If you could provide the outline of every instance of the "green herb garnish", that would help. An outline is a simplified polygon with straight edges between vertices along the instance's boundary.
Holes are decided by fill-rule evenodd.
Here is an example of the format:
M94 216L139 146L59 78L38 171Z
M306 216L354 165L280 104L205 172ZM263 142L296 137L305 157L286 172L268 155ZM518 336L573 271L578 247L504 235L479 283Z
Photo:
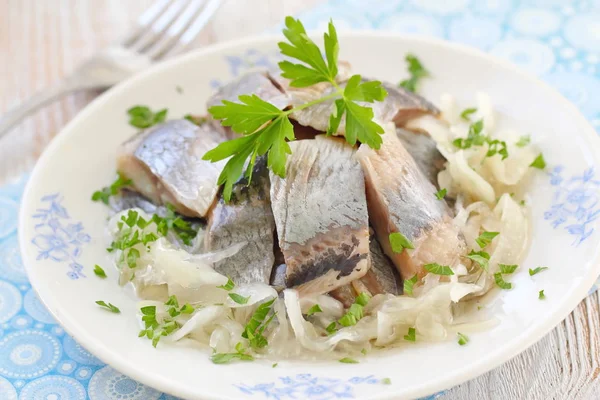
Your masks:
M409 279L405 279L403 285L403 294L407 295L411 295L413 294L413 290L414 284L418 281L418 277L415 273L415 275Z
M500 269L500 273L503 274L512 274L518 267L518 265L512 265L502 264L498 264Z
M527 146L529 143L530 145L531 138L530 140L530 135L523 135L525 136L521 136L519 140L516 144L516 146L521 148Z
M508 290L512 288L512 284L509 282L504 281L502 274L503 273L498 272L494 274L494 277L496 285L502 289Z
M429 272L438 275L454 275L454 273L450 267L448 266L444 266L437 263L432 263L424 265L424 269Z
M361 348L361 354L366 355L367 355L367 351L364 347L362 350Z
M474 123L470 125L467 138L458 138L452 141L454 146L463 149L467 149L473 146L480 146L484 144L486 140L486 136L482 135L483 125L483 120L479 120Z
M325 329L327 333L331 335L337 331L337 325L335 321L333 322L331 322Z
M477 108L468 108L464 110L463 110L461 114L460 115L461 118L466 121L470 121L470 115L475 113L477 110Z
M543 300L546 298L545 293L544 295L544 290L540 290L538 294L538 299Z
M250 297L251 296L245 297L240 295L236 293L228 293L229 297L235 302L242 305L247 303Z
M436 192L436 197L438 200L442 200L446 195L447 193L447 189L443 188Z
M113 313L120 313L120 309L112 304L110 303L107 304L107 303L101 300L94 302L98 305Z
M543 271L548 269L548 267L537 267L534 269L529 269L529 275L532 276L533 276Z
M495 237L499 235L499 232L491 232L483 231L485 232L481 233L477 239L475 239L477 243L480 247L482 249L486 247Z
M458 344L462 346L467 344L469 342L469 338L465 335L459 332L457 333L458 337Z
M275 299L273 299L260 305L253 314L249 322L246 325L241 337L248 339L250 346L254 349L259 349L265 347L268 343L267 339L262 335L277 313L273 313L269 319L265 322L265 319L271 310ZM229 293L230 296L236 293Z
M318 304L315 304L309 309L306 315L309 316L310 316L316 313L322 312L322 310Z
M540 153L536 158L530 165L532 167L539 169L543 169L546 167L546 163L545 161L542 153Z
M400 232L389 233L389 238L390 244L394 253L400 253L406 249L414 249L414 245Z
M417 85L422 78L429 76L429 72L425 69L420 61L417 57L412 54L407 54L405 58L408 67L408 71L410 75L410 78L400 82L399 86L404 88L409 91L413 92L417 92Z
M190 114L186 114L183 118L193 123L198 126L200 126L203 124L207 121L207 118L205 117L197 116Z
M93 193L92 197L92 201L100 201L108 205L109 203L109 198L119 193L119 190L132 184L132 181L123 176L121 173L118 173L118 177L109 187L105 187L100 190Z
M477 263L483 270L488 271L489 267L489 262L490 256L487 252L481 251L475 252L473 249L466 257Z
M252 361L255 359L251 355L246 353L241 343L238 343L235 348L237 352L233 353L214 353L211 357L211 361L216 364L225 364L230 362L234 360L248 361Z
M276 368L278 365L278 363L274 363L273 365L272 363L272 368Z
M150 127L163 122L166 118L168 110L164 109L160 110L155 113L150 108L146 106L142 106L138 105L131 108L127 111L130 118L129 124L133 126L141 129Z
M363 318L364 314L363 309L368 303L370 296L366 293L361 293L355 300L355 302L350 306L348 310L338 321L339 324L345 327L356 325L359 320Z
M381 381L382 384L390 385L392 383L390 378L383 378Z
M306 87L322 82L330 83L336 91L319 99L282 110L254 95L240 95L237 102L224 100L222 104L211 107L208 112L215 118L241 136L221 144L204 155L203 159L215 162L229 158L218 180L218 184L224 184L223 195L226 202L230 200L233 184L239 179L246 164L245 176L250 181L255 161L258 156L268 154L268 168L278 176L285 177L286 158L291 152L288 142L295 139L293 127L288 116L293 113L328 100L334 100L335 109L330 117L328 133L336 132L344 114L346 119L345 139L352 145L358 141L377 150L382 142L383 128L373 121L373 109L360 104L364 102L370 103L383 100L387 94L380 81L361 82L361 75L354 75L348 80L345 89L337 84L339 43L334 25L330 22L324 38L324 57L317 45L308 37L301 21L287 16L283 32L288 42L280 42L279 47L283 55L300 62L296 63L286 60L279 63L282 77L289 79L291 87Z
M234 289L235 285L233 281L229 278L226 284L219 286L216 287L219 288L229 291L233 289Z
M93 271L95 275L101 278L106 278L107 276L105 272L100 266L96 264Z
M358 361L352 358L346 357L343 358L338 361L342 363L347 363L354 364L359 363Z
M416 332L415 328L412 328L412 327L408 329L408 334L403 336L405 340L415 342L416 340Z

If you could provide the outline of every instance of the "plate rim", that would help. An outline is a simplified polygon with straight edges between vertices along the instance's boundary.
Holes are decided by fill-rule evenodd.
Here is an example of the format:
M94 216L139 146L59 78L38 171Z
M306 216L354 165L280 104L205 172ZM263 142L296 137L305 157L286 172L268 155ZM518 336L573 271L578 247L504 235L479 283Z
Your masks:
M178 65L187 63L194 59L236 48L241 48L268 42L277 42L281 40L281 34L260 34L198 48L180 56L151 66L114 86L93 100L82 110L53 138L36 163L28 179L21 201L18 220L18 237L20 254L31 285L44 305L64 330L87 350L111 367L133 379L159 391L185 398L214 398L214 394L191 392L181 389L176 381L164 378L157 374L148 373L129 362L127 356L113 357L104 357L111 352L104 352L103 342L88 339L76 320L68 318L61 314L59 304L55 302L42 281L37 280L34 266L35 260L25 251L29 242L25 235L25 225L30 216L25 213L27 204L35 182L41 173L42 167L62 143L69 138L69 132L78 124L106 103L110 102L112 97L125 91L138 81ZM473 379L495 368L520 354L540 340L568 316L587 295L589 289L600 274L600 249L596 249L594 256L589 262L590 266L586 275L582 276L578 286L573 288L573 294L562 303L547 319L543 325L525 330L524 340L518 341L514 339L506 345L464 366L461 370L449 374L432 384L417 386L401 396L414 397L427 396ZM567 99L557 90L531 73L522 69L511 63L476 48L443 39L430 37L418 34L404 34L387 31L340 29L337 34L340 39L349 40L356 38L387 39L413 42L449 48L456 52L490 61L538 86L554 98L584 127L580 132L595 149L595 154L600 154L600 138L590 123L576 106ZM398 395L389 392L373 395L372 400L398 399ZM311 30L310 37L316 37L317 33ZM223 399L228 395L217 395Z

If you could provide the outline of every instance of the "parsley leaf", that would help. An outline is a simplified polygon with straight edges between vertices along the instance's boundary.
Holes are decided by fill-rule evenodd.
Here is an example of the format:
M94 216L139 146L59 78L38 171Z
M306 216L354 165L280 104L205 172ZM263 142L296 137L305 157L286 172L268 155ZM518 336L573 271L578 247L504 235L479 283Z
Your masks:
M381 381L382 384L390 385L392 383L390 378L383 378Z
M322 312L322 311L321 307L317 304L315 304L308 310L306 315L309 316L310 316L316 313Z
M454 275L454 273L450 267L448 266L444 266L437 263L432 263L424 265L424 269L429 272L438 275Z
M424 67L418 58L412 54L407 54L405 58L408 67L408 71L410 75L410 78L400 82L399 86L404 88L409 91L416 92L417 86L421 78L429 76L429 73Z
M359 363L358 361L352 358L346 357L343 358L338 361L342 363L349 363L354 364Z
M206 122L207 120L207 118L206 117L198 116L190 114L186 114L183 118L193 123L198 126L200 126Z
M359 320L363 318L364 314L363 309L368 303L371 297L367 293L362 293L356 297L355 301L348 309L348 310L338 321L339 324L345 327L356 325Z
M120 313L120 309L112 304L110 303L107 304L107 303L101 300L94 302L98 305L113 313Z
M138 128L147 128L152 126L163 122L166 118L168 110L167 109L163 109L156 112L151 111L149 107L137 105L127 110L127 112L130 118L129 123L131 125Z
M412 328L412 327L408 329L408 334L403 336L405 340L415 342L416 340L416 332L415 328Z
M211 357L211 361L216 364L225 364L230 362L234 360L248 361L252 361L255 359L251 355L246 353L244 348L242 347L241 343L238 343L235 348L237 353L214 353Z
M274 363L273 365L272 363L272 368L276 368L278 365L278 363Z
M390 244L394 253L401 253L405 249L414 249L414 245L400 232L394 232L389 234L389 238Z
M132 181L124 176L120 173L118 173L118 177L109 187L105 187L100 190L93 193L92 197L92 201L100 201L108 205L110 197L115 195L123 188L132 184Z
M470 115L475 113L477 110L477 108L468 108L464 110L463 110L461 114L460 115L461 118L466 121L470 121Z
M499 264L500 272L502 274L512 274L518 267L518 265L513 265Z
M106 278L107 276L105 272L99 265L95 265L94 270L93 270L95 275L101 278Z
M436 192L436 197L438 200L442 200L446 195L447 193L447 189L443 188Z
M335 322L331 322L325 329L327 333L331 335L337 331L336 322L334 321Z
M465 335L459 332L457 332L458 338L458 344L462 346L467 344L469 342L469 338Z
M539 169L543 169L546 167L546 163L545 161L542 153L540 153L536 158L530 165L532 167Z
M240 295L236 293L228 293L229 297L235 302L242 305L247 303L250 297L251 296L245 297Z
M537 267L534 269L529 269L529 275L532 276L533 276L543 271L548 269L548 267Z
M248 323L246 325L241 337L248 339L251 347L257 349L265 347L268 343L267 339L263 335L264 331L275 317L276 313L273 313L271 317L265 322L265 319L271 310L275 299L269 301L262 304L256 309ZM229 293L230 296L236 293Z
M487 272L489 268L489 263L490 255L486 252L482 251L476 252L472 250L466 257L474 261L479 264L480 268L481 268Z
M418 281L418 277L415 273L415 275L409 279L405 279L404 282L403 293L406 295L411 295L413 294L413 290L414 284Z
M234 289L235 285L233 281L229 278L226 284L219 286L216 287L219 288L229 291L233 289Z
M509 282L504 281L503 277L501 272L498 272L494 274L494 277L496 285L502 289L503 289L507 290L512 288L512 284Z
M452 142L454 146L463 149L467 149L473 146L480 146L485 143L486 137L482 135L483 125L483 120L479 120L474 123L470 125L467 138L457 138Z
M480 247L482 249L486 247L495 237L499 235L499 232L490 232L484 231L484 232L480 234L478 238L476 239L475 240Z
M525 136L521 136L519 140L516 144L516 146L521 148L526 146L529 144L531 140L530 135L523 135Z
M538 299L540 300L544 300L546 297L544 293L544 290L540 290L538 294Z

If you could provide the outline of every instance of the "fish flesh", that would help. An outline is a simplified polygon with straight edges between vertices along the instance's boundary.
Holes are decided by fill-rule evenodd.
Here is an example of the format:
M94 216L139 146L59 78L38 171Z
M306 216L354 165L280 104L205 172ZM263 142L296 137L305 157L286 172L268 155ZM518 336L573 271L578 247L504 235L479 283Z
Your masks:
M213 268L218 272L229 277L237 284L244 284L258 282L269 284L272 269L275 261L274 250L274 238L275 224L270 202L270 186L269 173L265 157L258 157L254 166L252 178L250 184L245 176L233 185L231 199L227 204L221 196L209 213L206 233L204 240L206 252L215 252L239 243L247 243L236 254L214 264Z
M202 159L205 153L229 138L227 132L217 121L210 120L199 126L187 120L172 120L140 132L122 145L117 160L117 171L133 181L132 188L158 205L171 204L178 213L191 217L205 217L218 192L217 180L226 161L213 163Z
M430 135L423 131L415 132L401 128L396 128L396 132L401 142L404 147L412 157L421 171L430 182L437 188L439 188L438 179L438 174L444 167L446 160L437 147L437 143Z
M286 262L286 287L297 287L301 295L312 294L323 294L363 276L370 267L368 217L363 172L355 156L356 150L343 140L319 135L315 139L290 142L292 154L288 156L286 167L286 178L271 173L271 199L280 247Z
M439 111L434 105L422 97L401 87L396 86L386 82L381 82L388 94L383 101L371 103L359 102L361 105L372 108L374 115L374 120L381 123L393 122L398 126L403 126L410 120L425 114L438 115ZM330 115L335 108L334 98L293 113L289 116L301 125L308 126L320 131L326 131L329 125ZM285 88L292 101L291 105L303 104L334 93L337 89L328 84L321 92L312 87L307 89L301 88ZM345 115L334 135L341 136L345 135ZM339 85L345 88L345 82ZM363 78L363 82L368 81Z
M425 264L436 263L443 265L455 265L466 250L464 239L452 221L450 210L445 201L436 199L436 189L424 175L397 137L394 124L385 124L384 128L385 132L382 136L383 142L379 151L362 145L357 153L365 175L368 205L370 220L385 253L395 264L403 279L410 279L415 273L422 277L426 273L423 268ZM389 240L389 234L399 232L412 242L414 249L393 253Z
M361 293L365 292L372 296L379 294L388 293L395 295L402 294L399 275L394 265L389 258L385 255L381 246L376 237L371 236L370 241L370 245L371 267L364 276L350 283L331 292L330 295L338 300L346 307L350 307L354 302L356 297Z

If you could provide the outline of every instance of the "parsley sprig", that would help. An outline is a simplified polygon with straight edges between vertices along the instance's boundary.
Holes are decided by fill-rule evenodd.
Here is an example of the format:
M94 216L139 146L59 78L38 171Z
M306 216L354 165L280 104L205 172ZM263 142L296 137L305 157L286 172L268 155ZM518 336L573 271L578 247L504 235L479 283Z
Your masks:
M424 67L420 61L415 55L411 54L407 54L405 58L408 67L408 71L410 75L410 78L400 82L399 86L404 88L412 92L417 92L417 85L422 78L429 76L429 73Z
M110 197L118 194L121 189L128 186L132 184L132 181L124 176L118 172L118 177L109 187L105 187L100 190L93 193L92 197L92 201L100 201L105 204L109 205L109 199Z
M330 117L328 135L336 132L344 114L346 119L345 139L353 145L358 141L378 150L382 142L383 128L373 121L373 110L357 102L365 102L383 101L387 93L379 81L361 82L361 75L354 75L348 81L344 89L337 84L339 43L334 25L331 21L324 36L324 57L317 45L308 37L302 22L287 16L283 32L288 42L280 42L279 47L283 55L300 62L286 60L279 63L283 78L289 79L292 87L307 87L317 83L326 82L332 85L334 89L332 93L306 103L282 110L255 95L242 95L238 97L239 103L223 100L223 104L210 107L209 113L241 136L232 140L222 143L205 154L203 159L215 162L229 158L218 180L219 185L224 185L223 194L225 201L230 201L233 185L240 177L249 158L244 175L250 180L256 158L266 154L268 158L268 168L280 177L285 177L287 156L292 153L288 141L295 140L293 125L290 120L290 114L329 100L334 100L335 107Z
M263 333L276 315L275 311L265 322L266 317L272 309L275 299L273 299L260 305L255 311L249 321L246 325L242 334L242 337L248 340L251 347L256 350L264 347L269 343Z

